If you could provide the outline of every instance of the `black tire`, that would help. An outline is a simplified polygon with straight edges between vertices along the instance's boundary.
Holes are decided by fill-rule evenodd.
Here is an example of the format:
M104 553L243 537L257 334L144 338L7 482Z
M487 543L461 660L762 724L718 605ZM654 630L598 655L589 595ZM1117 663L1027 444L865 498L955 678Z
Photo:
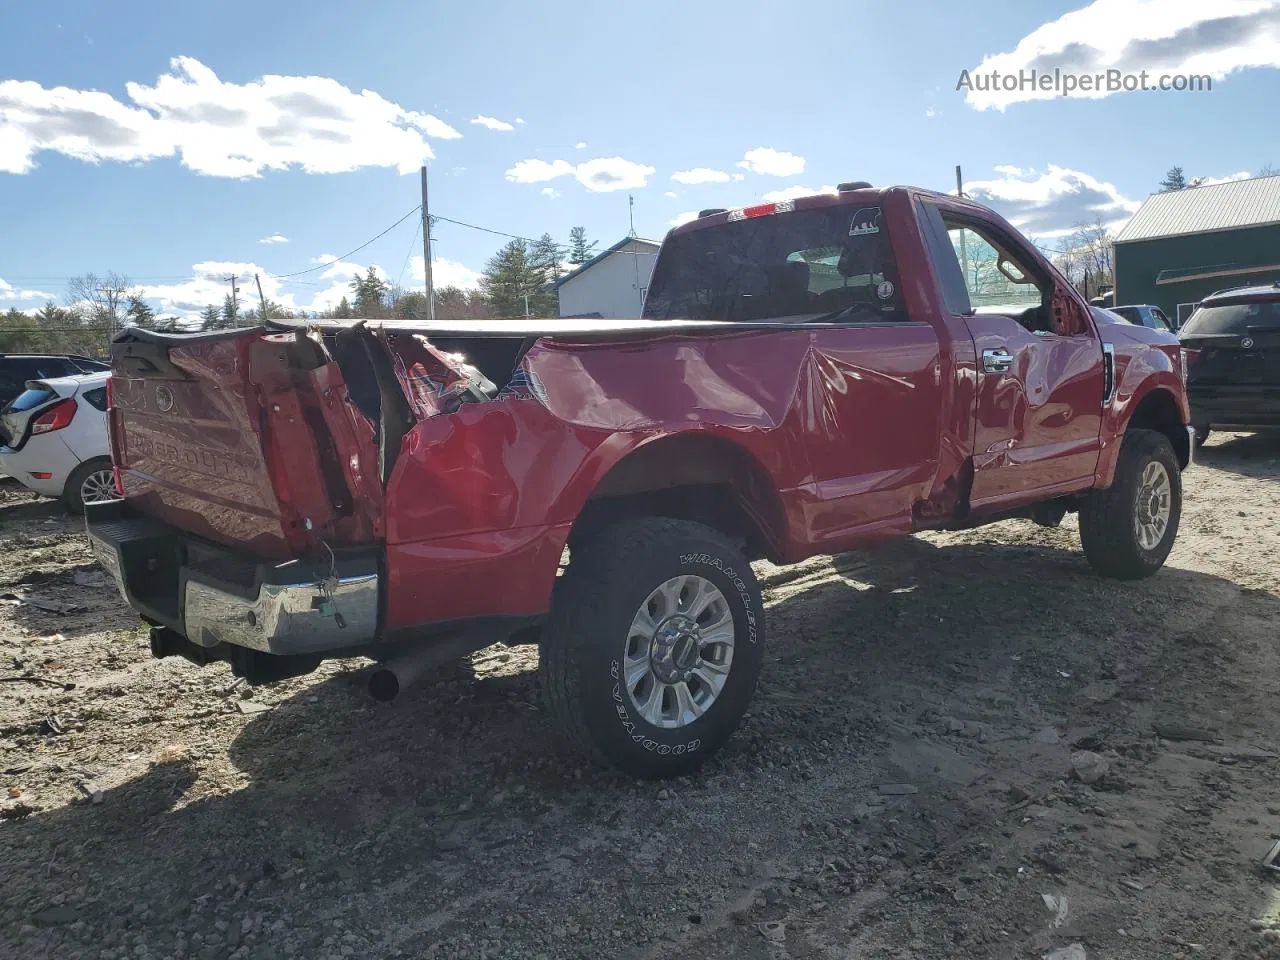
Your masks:
M1151 576L1163 566L1175 541L1180 520L1182 497L1180 468L1172 446L1164 435L1151 430L1133 429L1124 435L1114 480L1110 488L1091 492L1080 510L1079 526L1083 548L1088 561L1099 574L1117 579L1134 580ZM1142 490L1142 475L1153 462L1164 466L1169 482L1169 513L1167 523L1158 541L1152 547L1144 547L1138 535L1139 496Z
M566 744L577 754L640 778L658 779L691 773L722 747L740 723L754 691L762 662L765 639L764 613L759 587L746 557L727 537L702 524L664 518L638 518L618 522L579 547L558 583L540 657L540 672L549 714ZM716 586L733 620L733 657L723 687L702 715L682 727L664 728L645 720L621 680L633 620L652 593L669 580L685 575L696 575Z
M82 498L82 488L86 480L90 475L104 471L111 471L112 467L111 459L107 457L100 457L88 460L79 465L70 475L64 487L62 499L66 509L73 515L81 515L84 511L84 504Z

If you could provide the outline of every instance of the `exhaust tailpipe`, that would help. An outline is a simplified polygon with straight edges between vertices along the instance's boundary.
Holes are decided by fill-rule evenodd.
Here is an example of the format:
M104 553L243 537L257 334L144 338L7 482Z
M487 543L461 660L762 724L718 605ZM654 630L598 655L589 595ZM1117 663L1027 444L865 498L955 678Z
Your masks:
M504 639L508 633L479 632L459 634L422 642L397 656L382 662L370 676L368 689L371 696L381 702L389 702L434 668L458 659Z

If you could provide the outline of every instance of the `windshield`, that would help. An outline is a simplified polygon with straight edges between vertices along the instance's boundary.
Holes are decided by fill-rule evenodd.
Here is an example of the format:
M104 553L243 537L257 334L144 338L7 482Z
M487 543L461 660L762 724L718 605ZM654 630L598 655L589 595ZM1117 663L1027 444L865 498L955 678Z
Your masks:
M1132 307L1114 307L1111 311L1132 324L1140 324L1140 318L1137 310Z
M729 321L758 321L801 316L837 318L847 322L905 321L889 239L878 207L841 206L795 211L735 221L671 237L664 243L645 303L644 316L650 319L683 319Z
M1181 329L1181 335L1185 337L1242 334L1246 333L1250 327L1280 327L1280 301L1255 301L1202 307L1195 312Z

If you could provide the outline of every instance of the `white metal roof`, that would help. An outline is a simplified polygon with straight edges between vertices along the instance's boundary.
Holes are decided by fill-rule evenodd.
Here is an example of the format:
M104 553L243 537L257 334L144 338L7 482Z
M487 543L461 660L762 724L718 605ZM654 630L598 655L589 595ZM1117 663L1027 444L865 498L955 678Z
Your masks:
M1151 194L1116 237L1117 243L1210 232L1280 223L1280 175L1276 175Z

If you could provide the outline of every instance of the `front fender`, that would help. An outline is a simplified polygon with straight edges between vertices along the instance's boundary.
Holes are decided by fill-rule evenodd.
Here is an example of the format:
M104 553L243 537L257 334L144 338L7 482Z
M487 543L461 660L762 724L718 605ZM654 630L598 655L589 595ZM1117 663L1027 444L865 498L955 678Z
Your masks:
M1175 405L1180 424L1184 426L1190 423L1190 409L1182 376L1169 352L1152 345L1138 350L1127 349L1133 345L1120 342L1116 344L1116 392L1102 418L1099 461L1095 476L1095 488L1107 488L1113 483L1123 437L1136 410L1156 391L1166 391Z

